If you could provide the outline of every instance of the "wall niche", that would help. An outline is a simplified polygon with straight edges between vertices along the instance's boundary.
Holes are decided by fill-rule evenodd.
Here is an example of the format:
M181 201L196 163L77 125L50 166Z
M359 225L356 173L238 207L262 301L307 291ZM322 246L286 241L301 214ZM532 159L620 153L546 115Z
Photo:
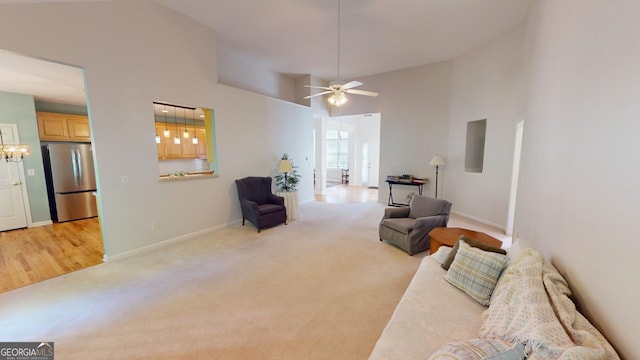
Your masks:
M473 173L483 173L483 165L487 120L483 119L481 120L469 121L467 124L465 159L465 171Z

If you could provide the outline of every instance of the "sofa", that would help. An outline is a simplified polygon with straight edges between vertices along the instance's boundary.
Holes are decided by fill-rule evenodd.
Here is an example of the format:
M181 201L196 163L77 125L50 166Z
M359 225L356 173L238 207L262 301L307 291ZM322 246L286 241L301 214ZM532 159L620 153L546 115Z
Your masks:
M377 342L369 358L373 360L405 359L540 359L620 359L615 351L607 341L575 308L569 297L568 285L553 266L534 249L519 242L504 255L481 250L459 242L460 248L456 255L451 248L443 246L434 254L424 258ZM504 263L493 288L488 297L488 307L482 304L482 297L472 292L468 293L455 286L451 272L461 268L465 262L464 257L476 254L498 259ZM452 262L448 270L443 269L442 264L448 261Z

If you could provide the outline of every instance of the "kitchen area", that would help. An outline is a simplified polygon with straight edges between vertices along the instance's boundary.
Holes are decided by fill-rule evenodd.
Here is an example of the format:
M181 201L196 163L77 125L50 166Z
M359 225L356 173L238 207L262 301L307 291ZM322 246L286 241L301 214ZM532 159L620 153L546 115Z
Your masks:
M157 146L159 175L161 181L171 181L192 178L215 176L215 163L209 159L213 159L213 149L211 137L207 135L212 133L211 109L193 107L157 101L153 102L155 118L155 141Z
M96 183L92 141L85 89L83 68L34 58L0 50L0 129L4 135L4 144L24 144L30 150L24 155L0 163L0 292L6 291L98 264L102 263L104 252L101 226L98 214L98 188Z
M40 139L51 218L52 222L62 222L89 218L98 216L97 201L97 189L88 117L83 115L64 114L44 112L37 112L38 127Z
M56 109L61 105L36 102L36 118L40 149L32 147L27 164L8 162L3 166L21 168L27 173L23 181L44 182L44 196L39 198L48 206L43 210L41 205L34 209L25 203L25 209L32 210L28 226L15 229L3 229L0 233L0 273L2 277L0 292L6 291L101 263L104 251L97 204L97 190L88 118L87 114L70 114L39 111L37 109ZM82 107L66 105L65 108L77 113L84 112ZM39 212L46 221L36 221L32 218ZM32 184L30 195L39 192ZM39 160L41 166L34 166L33 160Z

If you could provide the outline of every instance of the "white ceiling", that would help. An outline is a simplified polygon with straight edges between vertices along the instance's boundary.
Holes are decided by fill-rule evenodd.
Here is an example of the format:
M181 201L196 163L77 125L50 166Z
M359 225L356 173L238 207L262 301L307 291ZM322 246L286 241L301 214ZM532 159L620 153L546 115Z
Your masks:
M446 60L456 57L512 29L525 20L531 0L341 0L340 44L340 65L341 79L349 79ZM338 0L154 0L215 30L218 35L219 52L229 52L252 59L255 66L292 76L310 74L329 81L336 80L338 63ZM22 57L0 50L0 90L12 92L32 94L39 100L80 105L85 103L83 69ZM54 0L0 0L1 3L58 1ZM69 1L97 1L93 0L64 0Z
M341 0L340 38L341 46L341 79L348 79L447 60L458 56L513 28L525 20L531 0ZM235 51L255 59L268 69L285 74L311 74L326 80L335 80L337 75L338 0L153 0L194 19L217 31L222 51Z
M17 54L0 49L0 91L33 95L37 100L58 103L78 105L86 105L86 99L83 70L81 68L38 59Z

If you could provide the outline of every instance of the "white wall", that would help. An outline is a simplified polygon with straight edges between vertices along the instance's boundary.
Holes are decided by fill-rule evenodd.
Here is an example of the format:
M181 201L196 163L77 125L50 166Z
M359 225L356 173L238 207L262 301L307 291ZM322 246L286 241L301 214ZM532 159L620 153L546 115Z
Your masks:
M239 216L240 210L234 180L239 178L256 174L275 177L282 153L287 153L301 176L301 181L298 185L299 201L304 202L313 200L313 121L310 108L281 100L269 98L231 87L220 85L216 94L216 127L218 142L218 156L221 180L232 188L230 193L228 188L222 188L225 196L230 195L229 203L236 220ZM218 209L223 209L222 215L229 212L226 204Z
M111 256L222 225L240 218L234 179L249 175L274 176L278 160L285 151L294 157L303 177L300 193L301 202L312 199L312 178L304 159L312 154L312 118L308 108L223 86L217 85L216 67L215 32L149 0L78 3L0 4L0 48L25 54L86 67L90 120L93 133L100 199L100 205L106 255ZM153 108L151 104L155 100L212 108L215 113L219 170L219 178L159 183L156 145L150 134L154 133ZM160 223L160 229L153 231L150 226L153 221ZM120 182L121 174L129 177L127 185Z
M260 94L292 102L296 102L296 80L283 74L268 69L268 66L257 62L255 58L245 54L240 51L223 44L218 44L217 61L217 70L219 83L243 89Z
M568 280L579 303L583 309L626 359L640 359L637 337L640 332L640 314L637 301L640 297L640 264L637 259L640 249L640 239L637 235L640 216L640 152L637 145L640 132L640 70L640 49L638 45L640 1L569 0L563 1L534 1L533 16L530 20L527 55L529 80L520 182L515 230L518 237L528 240L548 256Z
M316 146L315 153L315 173L316 179L315 190L315 194L322 195L325 193L327 176L326 169L326 143L324 139L326 138L326 126L329 115L328 105L324 96L317 96L309 99L310 104L314 119L315 139ZM328 86L329 83L314 76L308 76L309 85L318 86ZM302 88L304 89L297 88L296 94L301 93L305 95L318 93L317 89Z
M357 79L364 83L362 89L380 92L380 97L350 96L350 101L344 106L332 111L333 116L341 114L348 115L370 113L381 113L380 138L380 180L379 201L387 203L389 190L385 180L387 175L411 174L429 178L430 183L425 185L423 194L433 196L435 185L435 169L428 164L434 154L446 154L448 139L452 65L450 61L433 64L366 77ZM416 192L416 187L396 186L393 194L401 201L408 192Z
M506 225L510 191L516 129L516 125L522 118L524 109L522 90L522 48L524 28L520 27L458 58L453 61L448 150L446 158L447 164L440 171L439 192L454 204L453 210L502 228ZM465 158L467 121L487 119L483 173L466 173L464 167Z

